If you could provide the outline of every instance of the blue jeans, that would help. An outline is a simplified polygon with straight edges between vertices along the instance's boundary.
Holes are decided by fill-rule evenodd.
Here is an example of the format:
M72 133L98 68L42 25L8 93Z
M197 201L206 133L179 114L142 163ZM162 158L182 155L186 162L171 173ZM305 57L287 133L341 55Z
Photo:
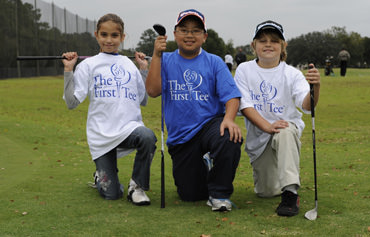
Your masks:
M94 160L96 165L96 170L98 177L97 188L101 196L107 199L113 200L121 198L123 195L123 186L120 184L118 176L117 159L117 148L135 148L137 151L134 162L132 177L136 184L144 190L149 190L150 168L151 164L156 148L155 144L157 140L153 131L148 128L142 126L137 128L120 144L118 146L102 156Z

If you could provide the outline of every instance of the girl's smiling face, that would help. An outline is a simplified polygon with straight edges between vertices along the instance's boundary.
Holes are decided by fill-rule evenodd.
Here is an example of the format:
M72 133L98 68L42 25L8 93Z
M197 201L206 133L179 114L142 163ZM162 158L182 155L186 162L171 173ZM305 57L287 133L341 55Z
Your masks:
M95 36L100 47L101 52L112 53L118 53L118 50L120 45L123 41L125 37L125 35L121 33L121 29L119 25L116 23L112 21L108 21L101 23L101 24L97 32L95 32Z

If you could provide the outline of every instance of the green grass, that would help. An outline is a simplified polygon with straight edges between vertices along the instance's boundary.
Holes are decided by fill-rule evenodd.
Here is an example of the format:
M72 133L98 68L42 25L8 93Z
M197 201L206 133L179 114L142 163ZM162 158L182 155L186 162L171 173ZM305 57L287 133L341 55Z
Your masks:
M166 209L160 209L160 152L158 148L151 170L151 189L148 193L153 204L146 207L136 207L124 200L111 201L103 200L94 189L88 187L86 182L93 181L92 174L96 166L91 160L86 141L85 129L87 106L86 101L76 109L71 111L67 109L62 98L63 88L63 81L61 77L50 77L4 80L0 82L0 236L199 236L203 235L220 236L278 236L282 235L317 236L370 236L370 187L369 182L370 168L370 70L360 69L349 69L346 78L339 77L339 71L335 69L336 77L322 77L320 101L316 111L316 122L319 218L314 221L309 221L304 218L304 213L314 207L313 164L312 160L311 119L309 115L304 115L306 126L302 139L301 176L302 187L300 191L301 201L300 215L290 218L280 217L273 213L281 198L261 199L256 197L253 191L252 170L247 156L244 150L234 183L235 191L231 199L240 208L228 213L213 213L204 202L186 203L178 199L173 182L170 157L166 152ZM160 99L150 99L147 107L143 108L144 124L154 130L159 140L157 145L160 149ZM120 180L127 187L133 164L133 155L118 160ZM238 116L237 121L245 131L243 119Z

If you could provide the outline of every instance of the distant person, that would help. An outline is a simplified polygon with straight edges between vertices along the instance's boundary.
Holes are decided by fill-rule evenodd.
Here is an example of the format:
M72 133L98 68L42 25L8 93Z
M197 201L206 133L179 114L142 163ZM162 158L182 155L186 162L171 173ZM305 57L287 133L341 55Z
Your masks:
M348 51L344 48L341 48L343 49L339 52L338 57L338 58L340 62L340 73L342 77L343 75L343 78L346 74L346 71L349 59L350 59L350 55Z
M231 54L228 52L227 53L225 56L225 62L230 72L232 71L233 62L233 58Z
M239 50L235 57L235 61L237 64L237 66L241 63L246 61L246 56L244 52L243 54L242 48L239 48Z
M117 159L136 149L137 151L134 162L132 174L128 187L127 199L137 205L150 205L150 200L144 191L149 190L150 168L156 147L156 138L152 130L143 125L140 105L146 105L147 97L143 77L133 62L128 57L117 54L119 47L125 37L124 30L124 24L121 18L114 14L107 14L100 18L97 24L95 36L100 48L100 53L84 60L78 64L74 72L73 70L78 58L77 52L67 52L62 55L67 58L62 60L64 65L64 99L69 109L74 109L89 96L89 104L86 129L88 142L92 158L96 165L95 180L95 186L102 197L111 200L120 199L123 195L123 187L120 182L118 176ZM136 52L135 56L143 74L147 73L148 63L144 58L144 54Z
M206 200L212 211L231 211L232 205L230 198L233 192L233 182L240 157L242 140L241 130L235 122L235 118L239 107L240 93L230 72L221 58L207 52L201 47L208 37L204 15L196 10L190 9L181 12L178 16L173 34L179 49L173 52L162 52L166 49L167 41L167 36L158 36L155 41L152 59L146 83L146 88L149 96L156 97L161 95L164 100L164 114L168 135L167 142L168 150L172 160L172 172L179 197L184 201L193 201Z
M286 44L282 25L272 21L266 21L257 25L251 46L257 57L256 59L242 64L236 69L235 80L242 94L240 109L242 114L246 117L245 121L247 133L245 149L249 157L253 168L254 190L259 198L273 197L281 194L281 201L276 210L278 216L293 216L299 213L299 201L298 190L300 186L300 155L301 143L300 138L305 125L302 119L302 114L297 108L306 113L310 113L310 88L309 83L313 85L315 96L315 105L318 101L320 88L320 72L315 68L309 69L305 77L302 72L286 63Z

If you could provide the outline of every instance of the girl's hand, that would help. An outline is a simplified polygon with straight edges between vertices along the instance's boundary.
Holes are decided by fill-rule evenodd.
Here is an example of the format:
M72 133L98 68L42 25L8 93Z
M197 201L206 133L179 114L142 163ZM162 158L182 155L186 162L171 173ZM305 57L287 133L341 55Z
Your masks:
M78 54L75 52L66 52L61 55L67 59L63 59L62 61L64 65L64 71L68 72L73 71L74 66L76 63L78 59Z
M140 52L135 52L135 60L138 64L139 65L139 69L144 70L148 70L148 61L145 59L146 55L144 53Z

